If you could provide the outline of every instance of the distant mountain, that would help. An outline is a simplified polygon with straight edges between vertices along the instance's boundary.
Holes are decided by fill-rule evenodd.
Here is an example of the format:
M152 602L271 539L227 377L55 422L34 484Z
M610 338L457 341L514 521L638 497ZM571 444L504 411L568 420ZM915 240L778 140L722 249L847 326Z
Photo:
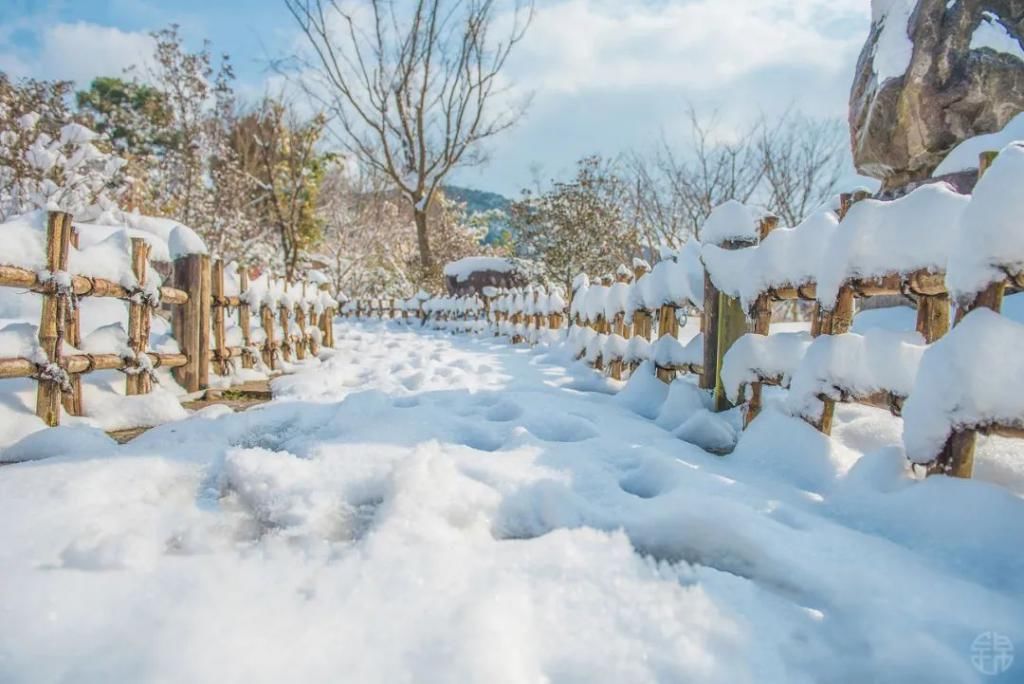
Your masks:
M457 186L447 185L443 189L447 197L466 204L468 214L478 214L493 210L507 211L512 201L502 195L496 193ZM483 242L487 244L494 244L502 239L503 234L507 233L509 227L506 221L501 219L490 219L488 227L488 233Z
M494 209L506 210L512 201L497 193L450 185L442 187L447 197L466 203L468 212L472 214L485 212Z

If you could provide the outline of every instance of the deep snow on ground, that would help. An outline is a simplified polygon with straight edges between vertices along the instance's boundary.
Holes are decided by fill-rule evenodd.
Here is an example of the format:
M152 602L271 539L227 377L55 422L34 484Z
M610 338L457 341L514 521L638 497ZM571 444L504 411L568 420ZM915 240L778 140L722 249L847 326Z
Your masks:
M1023 680L1023 661L995 680L973 666L971 643L982 633L997 632L1024 648L1024 507L1018 492L985 481L915 480L906 474L897 421L867 408L840 407L835 441L768 407L729 457L712 456L672 435L673 420L642 417L613 383L554 352L379 323L345 324L323 364L274 381L275 401L238 415L215 407L117 446L98 430L78 425L38 433L12 447L46 459L0 467L0 625L0 682L159 682L954 682Z

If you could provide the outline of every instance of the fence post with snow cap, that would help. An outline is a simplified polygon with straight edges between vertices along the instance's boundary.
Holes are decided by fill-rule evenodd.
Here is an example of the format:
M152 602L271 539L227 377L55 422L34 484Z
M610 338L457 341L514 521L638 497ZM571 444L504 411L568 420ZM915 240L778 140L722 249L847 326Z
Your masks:
M959 428L952 431L942 449L929 469L929 474L945 474L962 478L972 478L973 472L978 431L974 429ZM989 283L968 303L958 303L954 325L959 325L967 314L976 309L983 308L989 309L996 313L1001 313L1006 289L1006 279L1002 277ZM979 154L978 175L979 183L999 155L997 151L985 151Z
M731 408L721 377L722 360L733 344L747 332L747 317L739 297L723 291L712 279L707 279L705 285L711 284L714 300L709 303L705 292L705 304L713 306L713 314L706 319L704 346L704 376L711 376L707 381L708 389L713 389L713 402L715 410L721 412ZM712 210L702 229L703 244L729 251L745 249L756 245L762 228L751 210L740 202L731 200ZM711 354L709 347L715 348Z

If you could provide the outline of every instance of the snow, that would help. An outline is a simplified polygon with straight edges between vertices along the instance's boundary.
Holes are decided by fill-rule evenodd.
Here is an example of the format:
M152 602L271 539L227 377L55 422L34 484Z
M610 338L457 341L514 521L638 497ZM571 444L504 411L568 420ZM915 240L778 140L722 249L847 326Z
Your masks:
M945 182L921 186L905 196L893 201L863 200L853 205L827 245L817 278L817 297L822 306L830 309L834 306L841 285L848 279L877 277L892 274L908 274L917 270L944 271L960 227L960 220L970 200L968 196L957 194Z
M1024 499L988 482L909 478L897 443L863 452L768 407L724 459L679 438L730 447L739 414L708 414L694 387L660 382L646 363L617 394L580 363L565 363L558 349L513 348L488 338L458 337L392 323L341 323L336 326L337 350L320 365L274 381L275 402L243 413L206 410L117 447L95 432L43 433L13 448L36 460L0 467L0 567L12 592L0 592L0 611L15 628L0 637L4 681L382 681L693 681L697 682L980 681L968 648L981 629L1024 640L1024 552L1010 541L1024 535ZM836 435L852 417L882 428L892 422L839 408Z
M767 335L748 334L738 339L726 353L722 363L721 378L729 400L736 403L741 389L746 385L767 378L780 377L783 386L788 386L790 380L796 371L812 341L810 334L805 332L792 332Z
M759 227L757 217L753 209L736 200L730 200L714 208L700 231L700 241L705 245L721 245L730 241L756 241L759 233Z
M906 398L913 388L920 361L926 347L919 333L902 333L873 328L863 334L849 333L833 336L827 335L816 338L806 349L804 356L792 377L787 403L792 414L814 420L821 415L821 395L841 401L843 391L854 396L866 396L882 390Z
M717 288L734 297L739 297L747 309L759 295L771 288L802 285L816 280L826 249L837 229L838 219L833 211L827 209L814 213L794 228L777 228L755 247L738 250L725 250L713 245L705 246L702 251L702 258Z
M956 145L947 155L931 175L935 177L966 170L978 169L980 153L991 151L998 151L1015 141L1024 140L1024 113L1020 113L1011 118L1003 129L998 132L978 135L967 139Z
M892 78L897 78L904 75L911 61L913 52L913 44L908 34L909 20L917 4L916 0L872 0L872 27L880 27L874 54L872 57L873 69L879 85Z
M1019 41L1000 20L998 16L989 11L983 11L981 20L972 35L969 47L971 50L987 48L999 53L1009 55L1024 62L1024 50Z
M446 264L444 268L444 275L455 278L456 282L466 282L474 272L491 271L502 273L508 273L516 270L514 265L508 258L475 256L465 258Z
M176 260L184 256L195 254L208 254L207 248L198 235L188 228L182 225L178 225L172 230L168 239L168 252L171 260Z
M1024 146L1012 143L1002 150L990 168L978 182L963 215L951 249L945 283L955 301L963 302L971 299L989 284L1004 279L1005 272L1017 273L1024 269L1024 231L1020 230L1019 219L1024 209L1024 198L1019 190L1024 174Z
M670 335L663 335L652 344L651 357L657 367L669 369L675 369L684 368L689 365L703 365L703 335L697 335L684 345L679 339Z
M1024 344L1024 325L1010 320L987 309L978 309L970 313L948 334L932 345L923 356L913 389L904 407L904 440L908 457L919 462L928 462L939 454L948 437L954 430L991 424L1024 427L1024 399L1020 391L1020 378L1024 376L1024 363L1019 352Z

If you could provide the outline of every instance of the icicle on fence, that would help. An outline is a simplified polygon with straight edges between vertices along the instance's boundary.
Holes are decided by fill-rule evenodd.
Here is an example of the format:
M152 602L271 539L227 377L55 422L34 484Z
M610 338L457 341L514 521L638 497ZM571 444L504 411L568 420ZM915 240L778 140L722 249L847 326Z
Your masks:
M974 266L963 266L965 248L953 238L978 227L960 227L968 204L976 203L983 222L988 204L1000 208L999 216L1019 216L1014 182L991 181L984 175L997 156L987 152L980 158L978 191L969 198L941 184L925 185L894 201L871 200L864 191L840 195L839 205L811 216L797 227L779 229L776 217L753 218L740 203L728 203L714 212L702 232L703 245L692 243L650 267L641 260L593 283L584 275L574 281L568 305L539 287L491 292L488 296L434 297L422 292L409 300L352 301L341 310L344 316L402 319L457 332L492 332L516 343L563 339L584 362L616 379L624 379L648 361L661 381L670 383L681 374L693 374L719 412L742 405L746 427L762 412L764 387L786 388L785 409L830 435L838 402L852 402L883 409L905 418L907 455L933 473L971 477L977 433L1024 438L1024 410L1011 388L999 394L1000 404L965 416L962 406L985 405L985 397L960 396L990 383L978 380L978 364L942 355L958 338L1002 342L1008 351L1024 342L1024 326L970 314L984 308L998 315L1007 289L1024 290L1024 254L1003 255L1017 228L1012 222L1000 228L1002 239L986 238L997 246ZM888 331L851 332L857 302L897 294L916 302L916 338ZM771 332L775 308L800 302L812 307L810 332ZM700 316L700 332L685 345L678 339L680 314ZM988 274L971 289L951 287L964 271ZM953 396L939 420L929 395ZM1010 147L1011 161L1024 177L1024 147ZM961 355L976 356L967 342L961 342ZM957 312L949 335L953 304Z
M252 306L246 269L240 267L238 277L240 295L225 296L224 262L202 254L188 254L173 261L173 286L154 286L149 276L149 244L142 238L131 238L131 268L135 283L129 287L105 278L70 274L69 253L78 240L70 213L52 211L46 216L46 270L38 272L17 266L0 264L0 286L42 294L38 333L39 351L31 358L0 358L0 379L31 377L37 381L36 413L49 427L60 424L61 410L76 416L84 414L80 376L98 370L124 371L126 395L147 395L152 389L155 368L170 368L176 380L191 394L208 388L211 362L222 375L228 372L233 359L240 358L243 368L252 368L260 354L268 370L275 370L279 362L317 354L321 346L334 346L332 324L337 304L331 297L308 300L304 284L298 303L286 294L295 287L285 283L283 296L258 302L265 340L261 348L250 341ZM64 353L65 344L77 349L81 346L79 302L84 297L114 298L128 302L127 350L122 353ZM181 353L164 353L147 350L152 312L160 306L170 306L172 332ZM226 320L229 309L237 310L242 345L227 345ZM280 343L275 341L275 306L284 332Z

